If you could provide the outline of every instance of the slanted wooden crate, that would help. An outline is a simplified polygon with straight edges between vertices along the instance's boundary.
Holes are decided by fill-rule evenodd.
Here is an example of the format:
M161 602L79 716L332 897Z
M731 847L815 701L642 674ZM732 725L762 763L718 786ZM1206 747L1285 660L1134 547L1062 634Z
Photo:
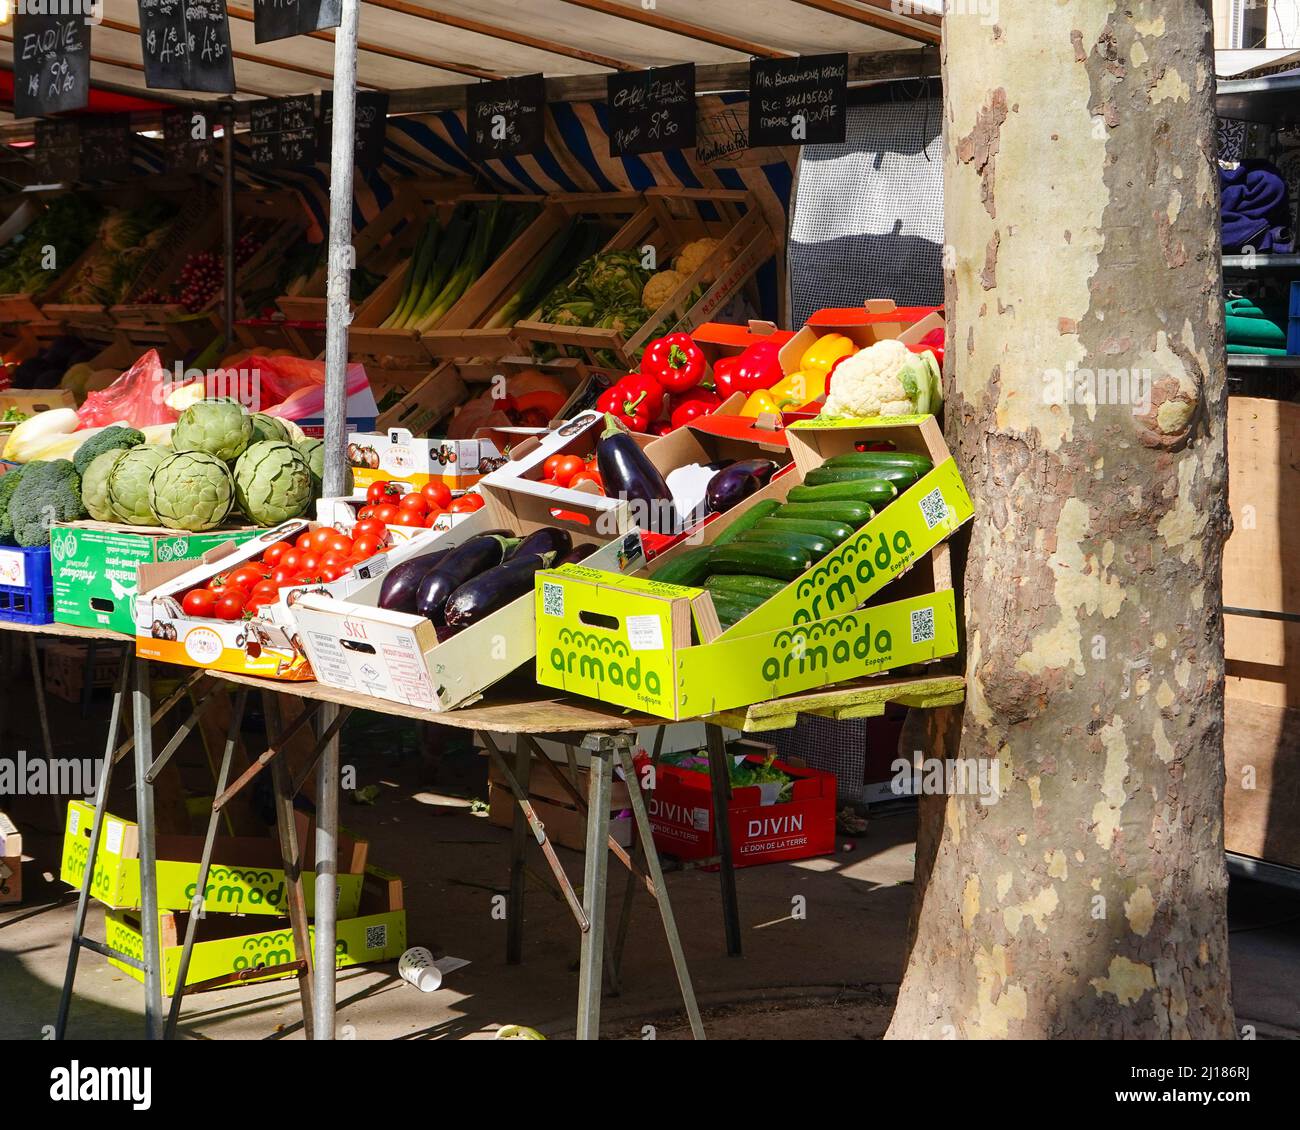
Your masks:
M671 329L690 330L716 316L720 309L776 251L779 242L751 193L733 190L656 188L637 196L637 206L601 250L611 251L653 247L659 269L667 269L678 252L694 239L709 237L721 240L716 250L687 277L635 332L625 335L614 329L555 325L527 320L516 323L514 336L521 348L544 346L578 349L591 363L599 363L598 353L611 354L622 368L636 369L635 356L651 339ZM697 286L703 292L692 301Z

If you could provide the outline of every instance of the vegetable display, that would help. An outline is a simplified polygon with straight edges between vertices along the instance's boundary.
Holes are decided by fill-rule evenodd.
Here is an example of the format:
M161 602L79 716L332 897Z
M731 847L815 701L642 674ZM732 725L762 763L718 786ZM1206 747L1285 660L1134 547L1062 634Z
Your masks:
M83 519L87 514L82 500L80 479L71 460L60 459L30 463L25 466L16 485L9 496L6 509L14 543L24 547L49 545L51 523Z
M78 268L75 275L59 296L60 303L79 305L111 305L123 302L128 298L140 271L152 253L168 239L177 210L174 204L162 201L151 201L137 207L112 211L99 223L93 252Z
M96 232L102 212L101 206L77 193L54 198L39 216L0 250L0 294L39 293L55 282L61 271L72 265L90 243Z
M646 455L631 434L611 415L606 414L606 428L597 443L597 461L605 493L610 496L624 499L632 504L635 520L642 528L656 533L675 534L678 523L671 493L662 475Z
M942 405L941 377L931 351L915 354L897 339L885 339L839 361L830 376L826 399L821 416L866 418L883 416L937 413Z

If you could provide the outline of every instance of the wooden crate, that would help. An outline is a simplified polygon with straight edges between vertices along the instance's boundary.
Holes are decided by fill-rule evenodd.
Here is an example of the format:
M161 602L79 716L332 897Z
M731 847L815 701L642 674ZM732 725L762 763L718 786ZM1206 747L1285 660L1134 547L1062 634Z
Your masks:
M79 703L82 699L85 687L86 667L89 645L84 643L51 642L44 647L43 669L47 692L67 702ZM116 681L123 661L122 648L117 646L97 648L91 670L91 688L111 688Z
M1225 705L1225 845L1229 851L1300 868L1300 622L1225 611L1226 700ZM1293 565L1300 547L1300 530L1291 513L1291 503L1300 493L1300 470L1294 457L1300 443L1300 404L1235 396L1228 399L1229 503L1234 529L1226 545L1223 566L1224 606L1248 611L1300 616L1300 576Z
M636 207L601 250L608 251L654 246L660 269L667 269L679 250L687 243L706 236L721 240L719 247L652 314L636 332L625 337L614 329L558 326L526 320L516 324L514 338L521 347L546 346L577 348L593 364L600 363L596 353L611 352L623 368L636 369L635 354L668 327L687 331L711 319L775 252L779 242L750 192L702 189L650 189L636 197ZM706 287L698 299L691 302L692 293L698 285ZM704 281L711 276L717 276L710 285Z
M528 792L533 808L552 842L577 851L585 850L586 814L578 810L573 798L544 766L534 763L530 771ZM508 829L513 824L515 805L513 794L495 763L489 761L489 823ZM630 811L630 802L626 783L616 778L612 781L610 834L623 848L631 845L635 827ZM579 767L575 781L567 764L559 763L560 772L570 779L581 796L587 797L589 769Z
M41 289L26 293L0 294L0 325L32 325L46 320L40 310L40 304L56 292L60 280L81 264L96 241L92 240L86 249L61 271L52 272L48 284ZM38 216L43 206L29 198L21 203L18 210L26 216L26 222L18 224L14 234L23 230ZM13 218L18 218L17 212Z

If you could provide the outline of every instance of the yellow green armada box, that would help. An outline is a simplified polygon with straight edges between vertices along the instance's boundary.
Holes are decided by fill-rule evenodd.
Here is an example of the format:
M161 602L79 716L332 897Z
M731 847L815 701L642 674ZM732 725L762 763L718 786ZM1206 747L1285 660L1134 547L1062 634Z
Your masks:
M103 628L134 636L133 599L137 590L137 568L141 565L195 559L217 546L229 542L239 544L260 533L260 528L248 526L198 533L84 520L70 523L54 523L51 528L51 561L54 621L77 626Z
M268 837L217 837L205 890L204 912L273 915L287 914L287 883L277 842ZM141 900L138 825L106 812L90 892L103 904L116 909L139 909ZM196 892L203 837L159 834L156 840L158 903L160 910L189 910ZM80 887L88 858L94 810L91 804L74 800L69 802L61 865L61 879L73 887ZM360 900L368 844L340 834L338 858L338 918L356 917ZM310 819L296 812L298 845L314 845ZM313 913L315 877L312 871L303 871L302 880L308 913Z
M185 983L189 991L295 976L296 969L282 968L297 959L292 929L287 919L268 920L231 916L204 916L198 923ZM405 913L402 903L400 878L368 867L358 914L337 920L335 968L397 960L407 947ZM188 915L164 911L159 915L163 971L163 993L175 994ZM105 914L105 940L108 947L138 959L143 958L143 940L139 912L111 910ZM143 972L110 957L110 964L142 982ZM314 948L314 928L309 928Z
M843 420L811 420L794 422L786 431L795 466L737 505L688 532L680 542L648 564L649 573L698 547L710 545L757 505L787 502L791 489L802 484L805 476L834 456L880 447L929 458L934 468L886 504L835 549L723 633L722 639L733 639L821 620L850 612L909 569L972 517L973 505L933 415Z
M537 683L673 720L701 716L952 656L958 649L956 612L947 545L939 544L864 608L737 636L720 631L710 592L568 565L538 574L536 582Z

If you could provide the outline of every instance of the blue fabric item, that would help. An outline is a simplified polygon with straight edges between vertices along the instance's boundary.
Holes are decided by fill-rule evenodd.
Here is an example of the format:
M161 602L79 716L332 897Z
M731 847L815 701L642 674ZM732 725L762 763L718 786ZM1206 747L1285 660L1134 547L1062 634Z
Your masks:
M1279 168L1264 159L1244 159L1234 168L1220 168L1223 251L1230 253L1238 252L1248 246L1261 253L1289 253L1294 247L1294 238L1290 226L1290 204L1287 186Z

